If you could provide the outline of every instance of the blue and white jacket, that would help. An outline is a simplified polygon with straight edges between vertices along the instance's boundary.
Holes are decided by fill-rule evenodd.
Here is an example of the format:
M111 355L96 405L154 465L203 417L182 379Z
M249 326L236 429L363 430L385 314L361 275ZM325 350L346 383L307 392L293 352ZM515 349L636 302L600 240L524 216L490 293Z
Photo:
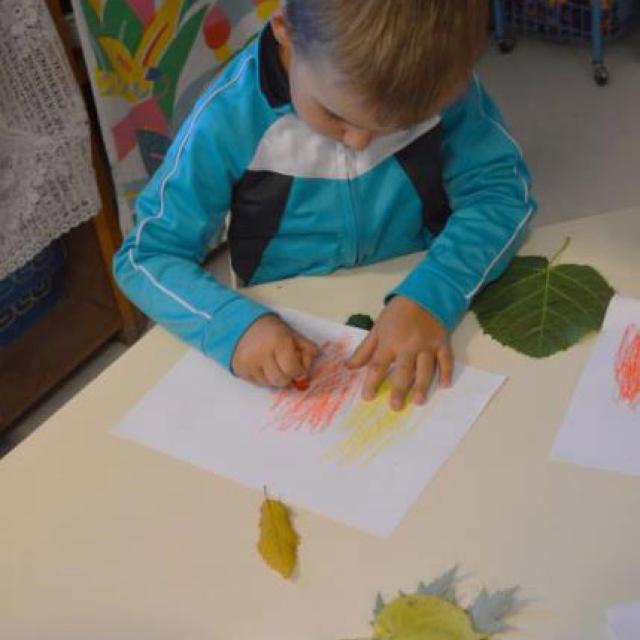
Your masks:
M146 314L210 357L229 367L236 344L253 321L271 310L218 283L201 266L210 242L231 212L228 237L233 269L246 286L301 275L325 274L344 267L366 264L428 249L426 256L389 295L401 294L417 302L452 330L484 284L500 275L519 246L536 206L530 195L530 177L518 145L506 131L499 112L475 77L463 98L440 115L411 128L375 139L364 152L356 152L311 130L293 111L286 73L280 64L272 31L269 27L210 84L181 128L164 161L137 200L137 224L114 259L115 276L122 289Z

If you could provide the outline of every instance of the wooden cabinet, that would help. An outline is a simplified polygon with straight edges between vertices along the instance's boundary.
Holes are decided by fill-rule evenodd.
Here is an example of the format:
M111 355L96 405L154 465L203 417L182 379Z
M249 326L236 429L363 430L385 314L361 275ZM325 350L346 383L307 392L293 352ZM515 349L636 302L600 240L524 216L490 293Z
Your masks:
M122 240L120 232L108 165L99 134L97 119L92 104L91 91L80 53L73 50L67 24L63 16L59 0L46 0L66 48L77 78L86 99L92 123L93 151L94 164L101 197L101 207L95 218L70 232L62 238L66 254L64 272L64 293L60 301L41 319L6 347L0 347L0 432L9 427L108 341L118 338L128 343L134 342L142 333L146 320L121 294L111 276L111 263L113 255Z

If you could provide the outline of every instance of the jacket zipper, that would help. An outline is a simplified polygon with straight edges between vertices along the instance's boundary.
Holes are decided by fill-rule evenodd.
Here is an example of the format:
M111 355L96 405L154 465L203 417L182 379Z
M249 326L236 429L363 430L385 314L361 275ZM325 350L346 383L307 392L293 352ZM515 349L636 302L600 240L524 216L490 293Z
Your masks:
M344 156L347 180L347 185L350 208L348 215L349 228L351 236L350 241L349 262L352 266L358 264L359 257L358 234L358 215L357 198L354 181L355 175L355 156L354 152L343 145L342 147Z

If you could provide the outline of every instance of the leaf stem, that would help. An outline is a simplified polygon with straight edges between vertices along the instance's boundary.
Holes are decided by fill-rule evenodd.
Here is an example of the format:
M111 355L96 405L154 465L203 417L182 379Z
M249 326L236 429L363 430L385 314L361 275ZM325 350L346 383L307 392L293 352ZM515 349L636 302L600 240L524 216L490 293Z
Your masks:
M566 237L563 244L560 249L556 252L550 261L550 266L555 264L556 262L568 248L571 242L571 237Z

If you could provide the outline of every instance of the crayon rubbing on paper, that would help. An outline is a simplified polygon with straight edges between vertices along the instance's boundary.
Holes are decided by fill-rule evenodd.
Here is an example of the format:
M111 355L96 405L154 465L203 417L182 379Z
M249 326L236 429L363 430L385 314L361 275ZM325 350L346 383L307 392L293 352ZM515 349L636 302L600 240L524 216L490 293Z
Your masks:
M620 399L631 407L636 407L640 401L640 330L636 325L632 324L627 326L616 355L615 364L615 378Z
M346 417L341 427L349 430L349 434L329 452L328 457L350 463L361 462L365 464L386 449L390 447L412 430L408 424L411 413L411 406L409 401L401 411L393 411L389 405L391 387L389 382L385 381L381 387L375 399L370 402L362 401L355 406Z
M308 389L300 390L292 387L276 392L271 408L273 418L270 425L282 431L299 430L306 429L313 433L323 431L332 425L343 408L347 406L357 392L360 373L345 368L345 361L350 353L351 347L348 337L338 341L327 341L321 345L322 351L310 374Z

